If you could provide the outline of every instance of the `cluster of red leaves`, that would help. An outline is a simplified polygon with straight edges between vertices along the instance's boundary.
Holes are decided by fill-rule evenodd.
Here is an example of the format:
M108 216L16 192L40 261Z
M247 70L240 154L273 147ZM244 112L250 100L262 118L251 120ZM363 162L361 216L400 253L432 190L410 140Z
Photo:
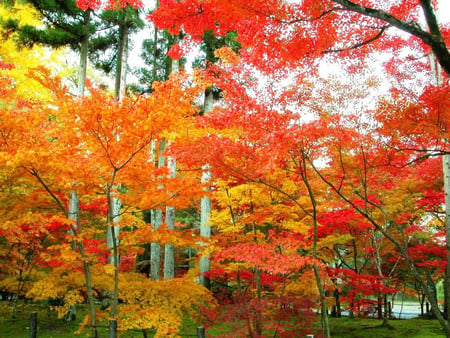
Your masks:
M440 272L444 272L446 265L446 250L444 245L439 245L438 238L434 241L429 241L422 243L417 242L410 246L407 251L408 255L415 261L416 266L421 267L432 269L436 269Z
M230 272L224 269L218 267L204 273L203 275L211 280L222 285L227 285L232 282L234 283L239 279L248 285L255 285L255 273L251 271L247 270L232 271ZM285 278L279 275L275 275L262 271L260 277L261 286L268 289L273 289L275 283L281 283Z
M34 253L33 257L38 265L52 268L60 266L64 264L57 256L51 246L65 241L70 227L67 223L61 222L60 220L49 217L49 222L41 226L38 224L22 224L14 229L9 229L9 231L13 231L18 238L19 242L23 241L24 249ZM7 234L0 230L0 237L6 236L13 245L15 243L11 241L11 233ZM42 254L47 254L51 253L51 259L46 258L44 259Z
M249 243L244 243L237 246L233 246L222 250L214 255L214 259L219 262L226 261L232 261L241 262L259 267L262 270L274 275L279 274L286 275L298 270L305 268L306 266L318 263L312 258L298 254L294 254L284 255L276 252L276 248L271 244L267 244L261 243L257 244Z
M180 46L179 44L173 44L170 48L166 54L169 57L174 60L179 60L183 55L183 51Z
M6 63L0 60L0 69L9 70L13 69L14 68L15 68L14 64L10 63Z
M349 233L359 233L364 232L373 227L374 226L369 223L359 214L353 209L347 208L343 208L345 209L332 210L322 213L318 215L318 221L320 225L318 229L318 234L319 238L325 237L334 233L338 233L342 234Z
M361 306L371 306L370 297L382 294L391 294L397 291L396 289L385 285L386 277L375 275L367 275L359 274L350 269L327 267L327 272L332 280L338 280L341 282L338 286L341 292L341 300L348 300L353 307L352 310L361 310Z
M136 256L133 254L126 254L120 256L119 269L119 271L124 272L132 272L134 271L135 267Z
M159 29L168 29L171 34L178 34L182 30L193 38L200 40L206 30L212 30L218 36L224 36L227 32L235 31L242 46L241 56L264 72L271 73L274 67L297 66L311 57L317 57L332 50L343 59L349 56L358 58L377 49L394 51L407 44L416 46L415 50L427 51L422 41L418 37L406 42L403 37L386 34L379 35L384 24L381 20L359 14L353 11L339 11L334 1L326 0L316 1L310 0L299 3L290 2L252 0L246 1L244 6L240 0L225 1L215 0L209 1L187 0L161 0L158 8L148 17ZM384 2L376 5L372 2L363 2L370 8L380 8L395 16L408 22L418 20L418 2L404 1L394 5ZM443 28L444 36L449 36ZM372 40L370 44L364 42Z
M87 254L95 256L100 264L107 264L110 253L110 251L106 249L106 239L102 238L103 239L88 239L88 238L83 240L84 247Z
M204 325L207 329L212 326L216 327L220 324L226 322L231 329L226 328L226 332L220 332L220 337L241 337L249 335L253 337L265 337L268 335L260 336L255 333L255 325L256 321L260 321L262 328L264 332L271 332L271 335L285 337L296 337L303 336L307 334L319 334L314 329L314 323L318 319L313 310L315 304L310 300L302 297L284 296L270 296L260 300L256 299L249 293L240 291L236 291L233 295L233 302L228 304L224 305L221 311L204 309L202 312L205 318Z
M437 191L430 189L426 189L423 193L423 195L415 201L416 204L418 208L424 209L425 211L432 212L437 210L441 207L444 202L445 197L445 193L442 191Z
M106 216L106 215L108 208L107 202L106 198L100 198L94 200L87 204L84 204L80 202L80 210L88 211L92 214L97 215Z
M143 7L143 2L140 0L109 0L106 4L100 0L76 0L76 3L79 8L83 10L97 10L101 8L117 10L130 6L137 9Z
M83 10L86 10L91 9L96 10L100 8L102 3L100 0L76 0L76 3L79 8Z
M385 102L377 112L376 118L384 124L379 130L380 133L390 138L391 146L397 149L423 150L427 149L434 150L444 150L447 146L445 140L449 140L450 102L450 96L448 95L450 88L450 83L445 83L438 87L430 85L426 87L418 100L413 101L405 97L403 92L396 93L392 91L393 99L389 102Z

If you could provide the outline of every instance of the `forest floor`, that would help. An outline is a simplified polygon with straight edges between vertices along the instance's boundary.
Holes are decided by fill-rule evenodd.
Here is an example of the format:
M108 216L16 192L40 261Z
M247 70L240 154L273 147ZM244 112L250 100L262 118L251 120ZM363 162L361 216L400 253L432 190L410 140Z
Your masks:
M414 337L421 338L445 337L439 324L436 320L423 319L417 318L402 320L390 320L391 328L381 327L382 320L342 317L344 318L330 318L330 322L332 337L343 338L351 337L358 338L402 338L406 337L410 338ZM74 332L78 330L80 318L75 321L68 323L60 319L57 319L55 313L49 312L45 306L37 304L21 304L18 309L17 318L11 320L11 308L9 302L5 301L0 301L0 338L24 338L30 336L29 321L31 312L38 311L38 338L47 338L86 337L86 333L77 336ZM192 323L186 323L180 331L180 337L196 337L196 325ZM129 331L120 335L120 337L127 338L138 338L143 337L142 332L134 331ZM108 337L107 326L107 322L99 324L99 338ZM213 329L207 332L207 337L222 337L218 330Z

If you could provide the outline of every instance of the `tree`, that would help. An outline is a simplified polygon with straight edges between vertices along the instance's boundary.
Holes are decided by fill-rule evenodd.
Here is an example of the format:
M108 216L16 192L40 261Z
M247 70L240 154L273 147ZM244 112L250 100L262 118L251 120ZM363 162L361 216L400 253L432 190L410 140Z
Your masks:
M33 46L33 48L19 48L16 42L18 33L14 33L14 27L9 24L10 18L14 18L14 22L20 25L38 25L42 23L38 17L38 13L28 4L16 3L9 5L3 2L0 6L0 26L1 36L0 57L2 64L7 65L6 69L2 67L2 71L7 73L9 77L14 79L17 92L22 98L31 98L38 93L42 99L49 99L51 94L36 81L26 76L27 71L39 66L43 63L52 64L55 74L63 72L62 65L57 58L62 57L63 53L55 51L48 52L40 46Z
M249 60L256 66L268 72L272 69L268 64L261 64L260 60L271 60L271 65L284 66L300 65L307 58L321 56L330 53L338 53L336 57L365 53L375 50L391 49L415 43L418 53L426 53L430 49L448 76L450 69L449 52L446 46L447 32L446 28L437 22L434 4L428 0L417 2L403 1L394 6L382 3L376 8L369 2L357 3L347 0L325 0L318 2L305 1L298 3L263 2L255 0L243 7L239 1L225 2L216 1L210 3L182 1L175 4L170 1L161 1L160 6L151 16L157 26L169 28L171 32L178 32L180 28L194 37L201 37L206 30L212 30L219 36L231 31L237 31L238 40L247 51ZM403 40L396 34L387 34L392 27L407 33L413 40ZM426 26L421 25L419 14L425 16ZM288 30L291 34L283 35Z
M28 2L41 14L44 25L48 25L44 29L29 25L20 26L15 19L9 19L7 25L19 33L19 44L26 46L31 46L38 44L58 48L64 46L69 46L74 50L79 52L80 58L78 73L77 85L78 95L83 95L85 85L87 65L88 45L90 37L94 34L96 29L91 17L91 10L82 11L73 0L59 2L51 1L32 0Z
M8 217L3 217L4 226L0 232L1 244L1 255L3 263L2 270L3 277L0 285L2 289L10 291L14 296L12 314L12 318L16 318L17 303L20 297L25 296L27 290L31 288L33 281L37 280L37 269L40 265L45 264L45 258L49 247L53 244L63 241L68 228L67 224L57 217L52 217L42 214L28 212L17 218L13 218L8 221Z
M449 74L449 53L445 43L448 34L445 26L437 24L434 7L430 1L422 0L420 4L404 1L395 6L373 7L369 4L356 4L350 1L332 1L289 3L270 2L263 5L260 1L251 2L244 7L237 2L210 2L206 4L199 2L194 5L183 1L178 3L164 2L151 16L158 27L167 27L176 33L180 28L197 39L207 30L212 30L219 36L235 30L243 48L240 55L242 60L271 78L282 74L286 70L295 70L294 75L298 82L305 86L314 84L311 75L316 75L318 60L328 57L344 59L352 73L365 64L360 60L374 52L386 52L390 59L385 69L387 74L401 78L400 70L407 62L415 74L432 72L428 59L422 57L431 51L447 74ZM384 225L380 224L359 206L352 203L352 198L339 195L366 218L380 231L406 256L405 248L383 229ZM448 323L438 314L439 310L435 302L434 310L446 332L450 334ZM392 27L408 33L407 39L394 32L389 33ZM409 265L413 271L414 275L424 282L422 286L426 289L426 283L414 270L414 262L409 261ZM315 106L317 116L321 120L324 106L320 107ZM329 188L339 191L339 184L335 181ZM424 15L426 24L421 26L419 14ZM407 59L400 55L400 51L413 56ZM278 104L283 104L283 98L275 95ZM294 87L292 92L304 99ZM437 132L435 128L421 135ZM445 86L439 86L445 92L449 93ZM331 183L325 176L321 175L325 182ZM315 165L317 175L322 173ZM405 135L403 131L399 135L400 139ZM365 204L373 202L366 198ZM404 104L397 111L405 109ZM399 161L405 161L401 154ZM426 100L427 105L433 101ZM395 90L390 93L395 96ZM307 160L312 164L314 160Z
M101 25L103 26L102 33L91 39L90 44L89 56L96 66L108 74L115 68L115 85L114 89L116 99L124 98L126 89L126 75L128 72L128 64L127 59L129 48L130 35L142 28L143 23L139 16L138 9L130 6L123 8L106 8L100 13Z

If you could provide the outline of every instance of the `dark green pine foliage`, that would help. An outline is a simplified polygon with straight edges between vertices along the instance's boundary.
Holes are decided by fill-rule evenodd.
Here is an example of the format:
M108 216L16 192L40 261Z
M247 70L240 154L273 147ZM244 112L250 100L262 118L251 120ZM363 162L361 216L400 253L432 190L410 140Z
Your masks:
M116 70L121 41L121 37L123 37L125 32L129 35L133 34L141 30L144 26L144 22L139 16L138 10L129 6L118 10L105 10L98 15L101 23L99 27L99 33L91 39L89 49L89 57L95 66L95 67L103 70L108 74Z
M237 53L241 47L240 43L236 41L237 33L233 31L229 32L224 36L216 36L212 30L205 31L202 39L201 50L205 55L205 56L196 60L199 65L206 61L211 63L215 63L219 60L214 56L214 51L222 47L228 46Z
M17 20L10 18L5 21L4 26L9 28L9 31L18 31L18 44L29 47L38 44L49 46L56 48L64 46L69 46L74 50L79 51L82 42L96 32L96 25L91 21L90 12L81 10L76 4L74 0L27 0L25 1L35 7L42 16L42 20L46 26L44 28L31 26L27 25L19 27Z
M134 73L139 80L139 84L136 86L135 90L140 93L152 93L152 85L154 81L163 81L167 80L172 71L172 59L166 55L172 45L176 43L177 39L182 40L182 34L178 37L170 34L165 30L159 30L153 27L152 38L143 40L141 56L143 60L143 65L134 69ZM179 61L180 69L183 69L186 62L186 60L183 56Z
M76 4L74 0L23 0L35 8L40 14L45 27L36 27L28 25L20 26L17 21L13 18L6 19L3 23L10 33L14 32L18 32L18 45L30 47L36 44L48 46L55 48L66 46L70 46L72 50L79 52L80 57L78 69L77 94L82 96L84 93L87 64L88 46L90 38L96 31L97 25L92 19L93 15L91 10L82 11ZM14 0L8 0L10 4Z
M214 51L222 47L228 46L233 50L238 53L241 47L240 43L236 41L237 33L233 31L229 32L224 36L216 36L212 30L207 30L209 31L205 31L200 48L203 53L203 55L194 61L194 67L207 68L209 64L213 64L218 62L218 58L214 55ZM212 86L205 91L205 102L209 101L210 102L215 101L220 99L221 93L221 89L216 87L217 86ZM201 113L202 116L207 108L205 106Z

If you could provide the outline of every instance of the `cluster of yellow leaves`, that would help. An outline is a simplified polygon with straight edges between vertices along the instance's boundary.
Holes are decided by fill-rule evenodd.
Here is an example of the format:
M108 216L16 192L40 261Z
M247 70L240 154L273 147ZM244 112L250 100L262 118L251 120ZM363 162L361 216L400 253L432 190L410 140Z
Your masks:
M347 243L354 238L349 234L334 234L326 236L318 241L318 258L323 260L325 262L333 263L335 260L335 256L334 247L338 245L342 245Z
M52 64L54 69L59 69L55 66L60 62L61 52L36 46L32 48L18 48L15 34L9 35L2 29L0 29L0 60L6 63L15 65L11 70L4 71L0 70L0 74L6 72L14 79L16 89L21 96L27 98L34 98L38 96L40 99L45 101L50 98L50 91L37 82L27 77L28 71L43 64ZM9 4L0 4L0 22L9 18L17 20L19 25L29 25L36 26L41 24L38 12L30 5L20 2L14 2L11 7Z
M30 290L29 289L26 296L38 300L60 299L64 302L59 306L52 306L51 309L57 311L59 318L62 318L67 312L70 306L76 305L84 302L85 298L81 293L84 288L84 275L79 271L67 271L65 267L61 267L53 269L52 273L47 274L42 278L34 283Z
M26 271L21 280L18 274L11 275L0 278L0 289L7 291L11 293L15 293L22 287L21 292L19 296L26 295L29 290L34 286L34 282L44 277L45 273L41 271L36 270Z
M291 279L287 285L281 285L277 287L276 293L283 293L286 295L294 295L297 297L304 297L307 299L317 299L319 296L319 294L314 274L312 270L309 270L302 274L298 279Z
M306 235L311 228L313 223L311 217L307 216L308 211L312 207L308 196L300 196L296 201L298 204L304 206L303 209L298 207L293 207L291 203L286 205L282 195L261 184L253 183L242 184L230 187L228 182L218 181L218 189L214 196L219 207L213 210L211 223L217 226L222 233L243 231L244 226L252 223L262 226L265 224L275 225L283 229L290 230ZM291 183L291 188L282 187L288 193L293 193L297 187L290 181L285 179L286 184Z
M185 315L195 318L198 316L198 308L205 306L215 307L215 302L208 290L192 280L187 278L180 278L158 281L152 281L142 275L128 273L122 274L120 283L121 287L119 297L125 302L120 307L119 319L118 317L120 330L139 329L156 329L155 337L178 337L178 330Z

